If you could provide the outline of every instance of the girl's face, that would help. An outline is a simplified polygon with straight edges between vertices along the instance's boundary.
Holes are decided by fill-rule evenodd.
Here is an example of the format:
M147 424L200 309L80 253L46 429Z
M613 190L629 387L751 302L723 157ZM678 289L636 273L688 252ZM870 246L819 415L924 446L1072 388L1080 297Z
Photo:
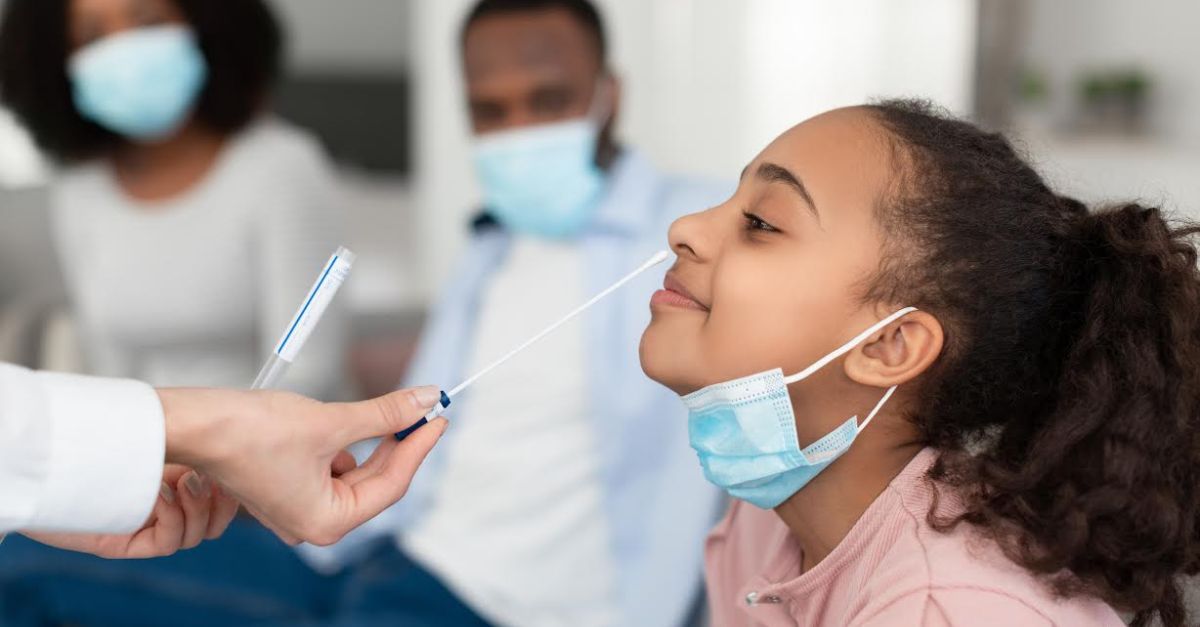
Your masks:
M746 167L735 195L722 205L679 219L670 229L669 240L678 260L651 304L653 319L643 335L640 352L643 368L650 377L682 395L714 383L782 366L787 375L803 369L900 307L864 305L861 298L867 282L879 266L882 239L873 209L886 190L891 167L883 132L869 114L859 109L841 109L812 118L781 135ZM836 362L791 389L794 403L800 387L849 382Z
M77 50L104 37L135 28L171 24L187 24L183 14L171 0L71 0L68 9L70 50Z

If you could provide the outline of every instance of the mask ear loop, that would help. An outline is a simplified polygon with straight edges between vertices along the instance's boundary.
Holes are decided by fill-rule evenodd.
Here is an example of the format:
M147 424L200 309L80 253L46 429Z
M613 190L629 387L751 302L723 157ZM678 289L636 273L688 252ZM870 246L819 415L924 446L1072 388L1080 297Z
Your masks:
M918 310L916 307L907 307L898 311L870 327L840 347L798 373L784 378L785 384L791 384L804 379L855 348L859 344L867 339L872 335L904 316Z
M858 433L861 433L877 414L894 393L898 386L891 386L885 393L880 400L863 421L857 425L857 429Z
M916 307L906 307L896 312L868 328L845 344L798 373L784 378L785 385L789 385L804 379L848 352L877 332L908 314L918 310ZM860 434L874 418L894 393L898 386L892 386L886 392L864 420L855 426Z

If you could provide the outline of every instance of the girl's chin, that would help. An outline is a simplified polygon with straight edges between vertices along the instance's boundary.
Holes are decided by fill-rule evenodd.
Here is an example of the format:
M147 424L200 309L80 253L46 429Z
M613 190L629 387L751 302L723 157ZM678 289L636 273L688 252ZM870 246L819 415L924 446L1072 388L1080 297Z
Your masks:
M669 388L673 389L670 382L674 379L669 364L671 360L668 356L662 355L660 351L654 350L653 343L644 335L639 347L639 357L641 366L645 375L652 380Z
M657 327L656 323L652 322L643 335L639 347L639 357L642 368L647 377L682 396L699 389L685 371L684 364L688 361L681 357L679 351L671 349L679 342L668 333L663 333L666 329Z
M641 361L642 368L647 377L681 396L690 393L698 388L684 381L682 373L676 371L671 367L673 364L671 359L665 359L661 361L650 359L643 353Z

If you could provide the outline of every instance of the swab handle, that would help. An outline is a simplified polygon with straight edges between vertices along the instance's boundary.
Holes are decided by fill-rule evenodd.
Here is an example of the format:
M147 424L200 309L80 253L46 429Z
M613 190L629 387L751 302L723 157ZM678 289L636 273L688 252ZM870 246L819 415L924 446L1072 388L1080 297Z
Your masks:
M448 407L451 403L450 398L445 391L442 391L440 401L428 413L415 423L409 427L395 434L396 441L402 441L412 433L426 424L431 420L441 415L444 409Z

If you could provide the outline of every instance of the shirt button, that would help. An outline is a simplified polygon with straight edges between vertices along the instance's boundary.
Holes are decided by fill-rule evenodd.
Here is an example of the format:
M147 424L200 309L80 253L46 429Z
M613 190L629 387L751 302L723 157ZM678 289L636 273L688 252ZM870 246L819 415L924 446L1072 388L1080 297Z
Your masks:
M748 606L754 606L760 604L780 604L784 601L780 596L771 594L763 596L756 591L752 591L745 596L745 601Z

